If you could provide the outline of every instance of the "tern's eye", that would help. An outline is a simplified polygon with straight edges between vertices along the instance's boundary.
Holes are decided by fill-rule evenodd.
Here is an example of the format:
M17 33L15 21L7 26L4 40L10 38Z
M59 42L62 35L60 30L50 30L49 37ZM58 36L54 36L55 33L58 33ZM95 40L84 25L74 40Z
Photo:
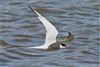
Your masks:
M65 44L61 44L63 46L67 46Z

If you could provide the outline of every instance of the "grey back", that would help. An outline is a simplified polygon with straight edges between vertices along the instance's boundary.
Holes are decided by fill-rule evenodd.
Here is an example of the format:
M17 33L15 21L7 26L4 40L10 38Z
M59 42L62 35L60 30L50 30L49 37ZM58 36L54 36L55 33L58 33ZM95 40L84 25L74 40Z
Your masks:
M48 45L48 50L56 50L60 49L60 43L58 42L56 42L54 43L49 46Z

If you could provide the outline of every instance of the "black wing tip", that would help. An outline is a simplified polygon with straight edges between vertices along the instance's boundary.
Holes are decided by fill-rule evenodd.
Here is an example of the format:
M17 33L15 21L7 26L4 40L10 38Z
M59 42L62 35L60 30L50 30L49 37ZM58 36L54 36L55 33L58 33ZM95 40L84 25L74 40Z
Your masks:
M30 6L26 6L29 8L37 15L38 15L38 14L37 10L34 9Z
M35 12L37 11L30 6L26 6L29 8L34 12L37 13Z
M67 38L68 38L72 35L71 32L68 32L68 34Z
M28 8L33 9L31 6L27 6Z
M74 38L73 34L70 32L68 32L68 36L66 37L69 42L73 40Z
M30 6L26 6L29 8L33 11L34 11L32 7Z

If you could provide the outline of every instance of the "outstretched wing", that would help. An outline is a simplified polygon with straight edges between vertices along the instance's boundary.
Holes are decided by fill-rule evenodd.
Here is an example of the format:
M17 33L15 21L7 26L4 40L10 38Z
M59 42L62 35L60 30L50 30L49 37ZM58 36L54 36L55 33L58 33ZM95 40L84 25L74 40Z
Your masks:
M57 30L48 20L35 10L30 7L28 7L38 15L38 19L42 22L46 29L46 38L44 46L45 45L49 45L55 42L56 42L56 38L58 34L58 31Z

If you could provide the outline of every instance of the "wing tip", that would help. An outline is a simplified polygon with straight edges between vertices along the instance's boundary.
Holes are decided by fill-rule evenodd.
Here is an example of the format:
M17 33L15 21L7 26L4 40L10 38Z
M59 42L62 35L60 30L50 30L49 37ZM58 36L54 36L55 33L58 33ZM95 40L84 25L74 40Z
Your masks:
M29 8L34 12L36 13L34 14L38 14L36 15L41 16L37 11L30 6L27 7Z
M26 6L29 8L33 11L35 10L30 6Z
M72 41L74 38L74 37L71 32L68 32L68 36L66 36L66 38L68 41Z

